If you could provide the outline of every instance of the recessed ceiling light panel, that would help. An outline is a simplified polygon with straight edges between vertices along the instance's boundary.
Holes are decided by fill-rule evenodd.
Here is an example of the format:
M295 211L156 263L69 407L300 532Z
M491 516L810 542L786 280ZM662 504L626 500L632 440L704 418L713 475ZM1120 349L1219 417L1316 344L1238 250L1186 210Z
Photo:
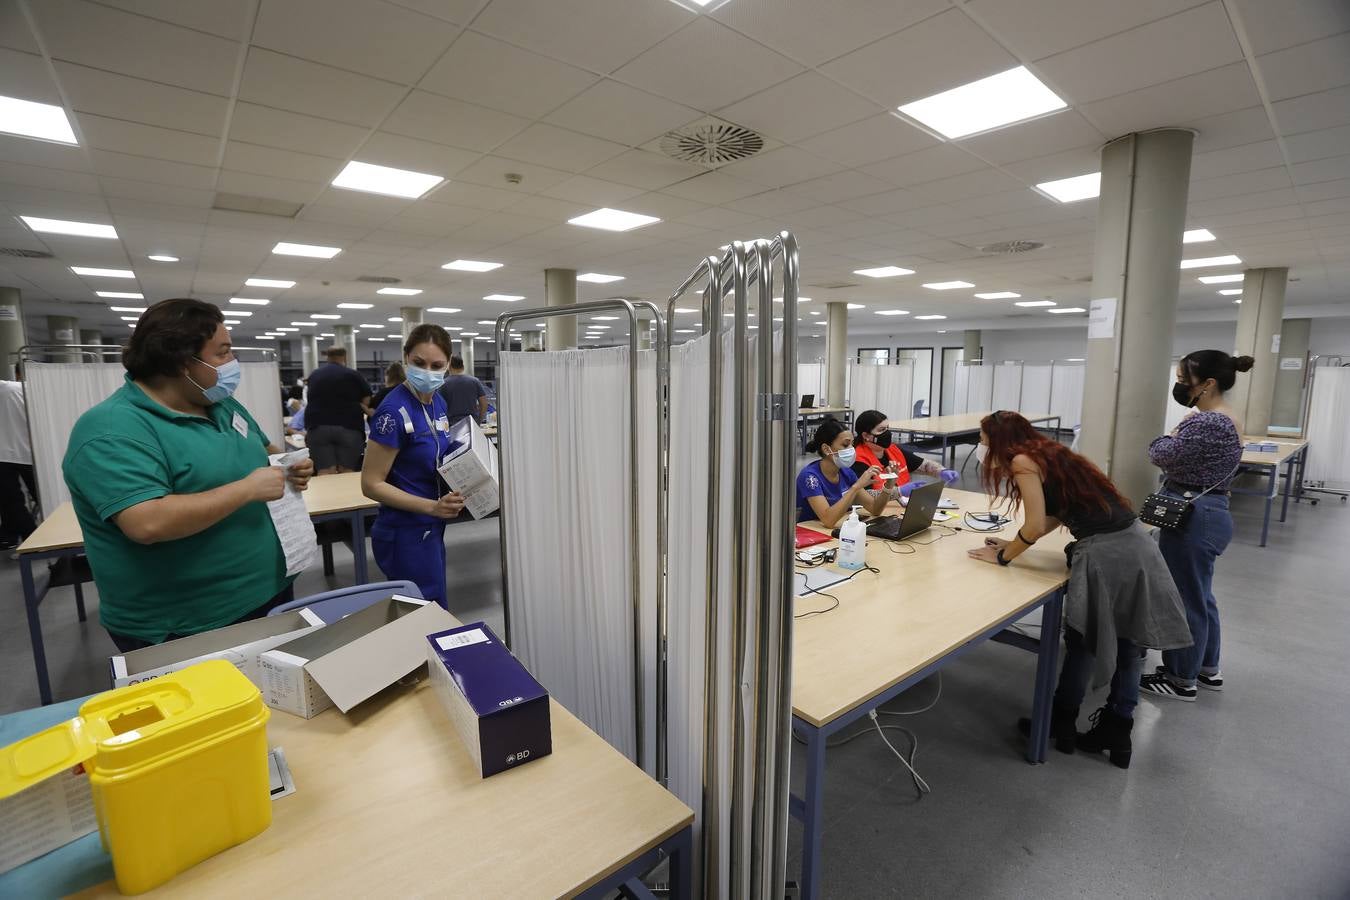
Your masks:
M1083 313L1087 311L1085 308L1079 307L1059 307L1061 308L1050 309L1046 311L1053 314Z
M989 300L1006 299L1016 299L1022 297L1019 293L1003 291L999 292L977 293L973 295L979 299Z
M1200 282L1206 284L1214 284L1237 283L1242 282L1245 277L1242 273L1205 276L1198 277Z
M904 275L913 274L914 270L896 266L884 266L854 270L854 274L857 274L873 278L884 278Z
M271 301L267 299L261 298L232 297L229 302L232 304L254 306L264 306L269 305Z
M71 266L71 271L78 275L89 277L104 277L130 279L135 278L134 272L130 270L98 268L91 267Z
M1202 228L1189 230L1183 233L1183 243L1192 243L1209 242L1217 239L1209 230Z
M114 227L110 225L24 216L18 217L34 232L108 239L117 239L118 235Z
M875 314L883 316L899 316L908 315L908 311L897 309L888 309L884 310L877 310Z
M526 298L522 295L490 294L484 296L483 299L488 301L503 302L516 302Z
M154 255L150 255L146 258L152 261L164 263L171 263L178 262L179 258L174 256L161 254L156 254Z
M1040 183L1035 186L1037 190L1060 203L1069 203L1097 197L1100 192L1100 171L1072 177Z
M278 242L272 249L272 254L285 255L330 259L341 253L341 248L285 242Z
M424 291L421 289L386 287L378 290L377 293L384 295L407 296L416 296Z
M488 272L502 267L502 263L483 261L459 259L442 265L441 268L448 270L466 271L475 272Z
M1218 266L1241 265L1242 261L1238 256L1229 254L1221 256L1180 260L1180 269L1202 268Z
M945 315L933 314L928 315L922 315L914 317L917 320L923 320L927 321L932 320L943 320L947 318Z
M373 304L349 302L345 302L336 304L336 308L343 309L360 310L364 310L372 308Z
M144 300L144 294L137 292L95 291L96 296L107 299L127 299Z
M455 314L461 312L461 308L443 307L429 307L426 311L431 313L446 314Z
M0 132L36 139L76 145L77 141L64 109L60 106L35 102L0 95Z
M338 320L342 317L337 314L316 314L318 313L309 315L311 319L320 320Z
M934 290L947 290L973 288L975 285L965 281L956 280L954 281L927 283L923 284L922 287Z
M1237 288L1235 289L1225 289L1217 291L1219 295L1228 296L1239 296L1243 294L1243 288Z
M1024 67L1020 66L901 106L898 111L950 139L956 139L1021 122L1065 108L1067 104Z
M576 276L576 280L580 282L603 284L624 280L625 276L596 273L584 273Z
M343 189L416 200L446 180L442 176L394 168L356 161L350 161L332 182L332 186Z
M623 232L646 226L661 221L659 218L636 213L608 208L602 208L568 220L569 224L611 231Z
M1031 308L1055 306L1057 302L1049 300L1031 300L1029 301L1020 301L1015 303L1016 306L1021 307Z
M246 280L245 285L252 287L274 288L287 289L295 286L296 282L292 280L269 279L253 277Z

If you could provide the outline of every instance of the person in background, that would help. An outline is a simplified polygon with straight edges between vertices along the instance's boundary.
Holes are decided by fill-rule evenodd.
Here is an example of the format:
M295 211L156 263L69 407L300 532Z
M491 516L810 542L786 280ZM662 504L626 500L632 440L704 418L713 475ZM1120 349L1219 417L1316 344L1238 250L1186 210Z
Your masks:
M465 506L461 494L449 491L437 470L451 446L445 400L439 392L450 360L451 348L449 334L438 325L424 323L413 328L404 344L406 381L391 392L374 412L361 478L363 495L381 504L370 534L376 563L388 579L414 581L425 599L447 605L445 535L446 522L459 516Z
M1183 529L1159 529L1158 544L1182 598L1194 645L1162 653L1163 665L1142 677L1142 689L1147 695L1194 702L1201 687L1217 691L1224 687L1220 664L1220 618L1212 587L1215 563L1233 537L1233 523L1229 508L1229 486L1242 456L1241 428L1224 396L1235 384L1237 373L1251 370L1254 360L1249 356L1234 357L1220 350L1199 350L1186 355L1177 365L1177 380L1172 389L1173 400L1192 410L1170 434L1154 439L1149 448L1150 461L1164 472L1163 494L1189 500L1192 510Z
M122 356L126 382L108 398L83 414L73 428L62 467L98 591L100 620L122 652L265 615L273 606L291 599L293 582L265 502L281 498L286 481L305 491L314 466L307 460L286 470L269 465L268 454L280 452L233 394L241 374L220 309L201 300L177 298L157 302L142 315Z
M35 500L37 495L34 474L29 431L24 399L22 362L15 364L15 381L0 381L0 550L13 550L36 529L36 525L23 489L26 484L29 495Z
M1017 412L998 411L982 419L980 443L976 450L983 484L990 495L1008 497L1025 519L1012 540L987 537L982 547L968 551L971 558L1008 567L1040 538L1061 526L1067 527L1075 540L1067 551L1070 573L1065 602L1065 656L1051 710L1051 738L1060 752L1108 752L1112 764L1128 769L1132 754L1131 730L1140 690L1139 678L1144 648L1175 649L1192 642L1178 594L1155 542L1138 522L1127 500L1093 463L1061 444L1043 436ZM1110 682L1106 704L1091 716L1092 729L1081 735L1075 730L1079 709L1090 682L1094 689ZM1030 721L1023 718L1018 726L1029 735Z
M305 419L308 446L319 475L355 471L360 468L365 435L365 419L371 414L370 399L372 393L369 385L360 374L346 365L347 355L345 348L335 346L326 351L327 362L309 375Z
M372 410L377 409L386 397L407 379L403 363L395 361L386 368L384 384L375 394L371 404Z
M820 458L807 464L799 473L796 481L797 521L819 520L827 528L833 529L846 517L853 505L860 505L875 516L882 513L889 499L885 492L871 493L866 489L881 472L880 466L870 466L860 474L854 473L855 454L852 432L832 416L821 423L807 447L808 452L815 452Z
M485 421L488 405L486 389L477 378L465 372L465 365L461 356L453 355L450 360L449 374L440 390L447 406L449 420L451 425L471 415L480 425Z
M887 417L878 410L866 410L854 420L856 460L852 468L859 477L870 467L878 467L885 473L894 473L897 478L883 480L880 476L867 487L875 491L888 491L892 497L907 497L914 488L921 486L926 482L912 480L912 476L916 474L941 478L948 485L960 479L957 471L926 460L893 441Z

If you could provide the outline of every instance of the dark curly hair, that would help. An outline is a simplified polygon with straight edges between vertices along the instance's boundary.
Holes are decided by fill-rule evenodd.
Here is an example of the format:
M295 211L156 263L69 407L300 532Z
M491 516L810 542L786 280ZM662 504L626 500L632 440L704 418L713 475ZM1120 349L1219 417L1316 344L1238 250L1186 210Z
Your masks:
M173 298L158 302L142 314L122 355L123 366L135 380L144 380L158 376L176 377L182 374L193 357L199 356L206 342L212 338L225 319L218 307L211 303L189 298Z

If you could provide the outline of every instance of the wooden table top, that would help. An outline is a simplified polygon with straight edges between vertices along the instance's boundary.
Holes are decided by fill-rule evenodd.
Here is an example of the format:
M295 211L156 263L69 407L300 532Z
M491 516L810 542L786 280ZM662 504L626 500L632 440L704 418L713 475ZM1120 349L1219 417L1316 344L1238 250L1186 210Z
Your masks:
M799 408L799 416L803 417L825 415L840 413L849 413L853 410L847 406L839 406L837 407L807 407Z
M1307 440L1282 438L1267 436L1255 436L1243 435L1241 439L1245 447L1246 443L1261 442L1277 444L1279 449L1274 452L1257 452L1244 449L1241 460L1244 465L1271 465L1278 466L1284 463L1308 444Z
M981 420L994 411L987 411L922 418L898 419L889 420L890 430L940 435L948 435L975 432L979 432ZM1051 414L1021 413L1026 418L1033 423L1056 417Z
M967 550L981 546L987 535L962 530L953 534L936 525L915 539L900 543L913 546L914 554L891 552L895 543L868 538L866 556L868 564L881 570L879 575L864 570L849 581L823 590L839 599L839 606L827 613L794 620L793 681L793 713L817 728L891 687L1020 610L1026 609L1068 581L1063 548L1070 538L1065 529L1043 537L1010 566L1002 567L968 558ZM942 494L961 505L956 514L988 511L992 503L984 494L948 489ZM818 594L794 599L794 614L828 607L833 601ZM995 536L1006 539L1014 536L1021 517ZM899 512L893 503L888 512Z
M434 691L425 679L414 686L395 685L345 716L333 708L308 721L274 710L268 726L269 745L282 747L297 788L295 794L275 801L273 823L267 831L188 870L150 894L207 897L339 895L357 897L436 896L550 898L575 895L633 861L692 822L693 812L558 704L551 702L553 754L483 780ZM75 896L120 897L111 880Z
M313 477L304 495L308 512L311 516L329 514L360 509L376 509L378 504L361 493L359 472L353 472ZM17 549L20 554L43 552L77 547L83 545L83 537L72 504L68 501L61 504Z

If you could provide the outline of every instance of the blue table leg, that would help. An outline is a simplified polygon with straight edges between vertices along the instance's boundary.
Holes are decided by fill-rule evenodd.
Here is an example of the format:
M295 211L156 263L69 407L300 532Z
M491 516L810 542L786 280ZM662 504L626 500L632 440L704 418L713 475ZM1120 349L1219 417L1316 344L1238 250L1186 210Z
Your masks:
M800 893L802 900L813 900L820 893L821 862L820 857L822 842L826 736L822 730L804 724L801 731L805 733L806 745L805 790L803 816L803 841L802 874Z
M948 446L948 437L945 433L941 435L941 454L940 459L944 465L946 465ZM955 461L955 450L953 447L952 460L952 467L954 467Z
M354 559L355 584L369 584L364 517L366 510L355 510L351 519L352 547Z
M81 623L87 621L87 616L82 589L82 584L78 581L73 585L76 601L78 619Z
M1269 466L1269 484L1265 499L1265 506L1260 546L1265 547L1267 543L1269 525L1273 500L1277 490L1278 466Z
M40 701L43 706L52 703L52 697L38 607L42 598L37 595L32 569L33 561L29 556L21 555L19 560L23 593L32 649L37 675Z
M670 841L669 875L669 891L668 896L674 900L692 900L693 876L692 828L686 828Z
M1042 614L1032 714L1032 726L1027 751L1028 763L1037 764L1045 762L1049 735L1052 700L1057 671L1060 626L1064 594L1062 588L1053 594L1042 607Z
M1285 482L1283 491L1282 508L1280 518L1280 522L1285 522L1287 518L1287 513L1290 495L1295 477L1295 466L1298 458L1296 454L1288 460L1285 465Z

